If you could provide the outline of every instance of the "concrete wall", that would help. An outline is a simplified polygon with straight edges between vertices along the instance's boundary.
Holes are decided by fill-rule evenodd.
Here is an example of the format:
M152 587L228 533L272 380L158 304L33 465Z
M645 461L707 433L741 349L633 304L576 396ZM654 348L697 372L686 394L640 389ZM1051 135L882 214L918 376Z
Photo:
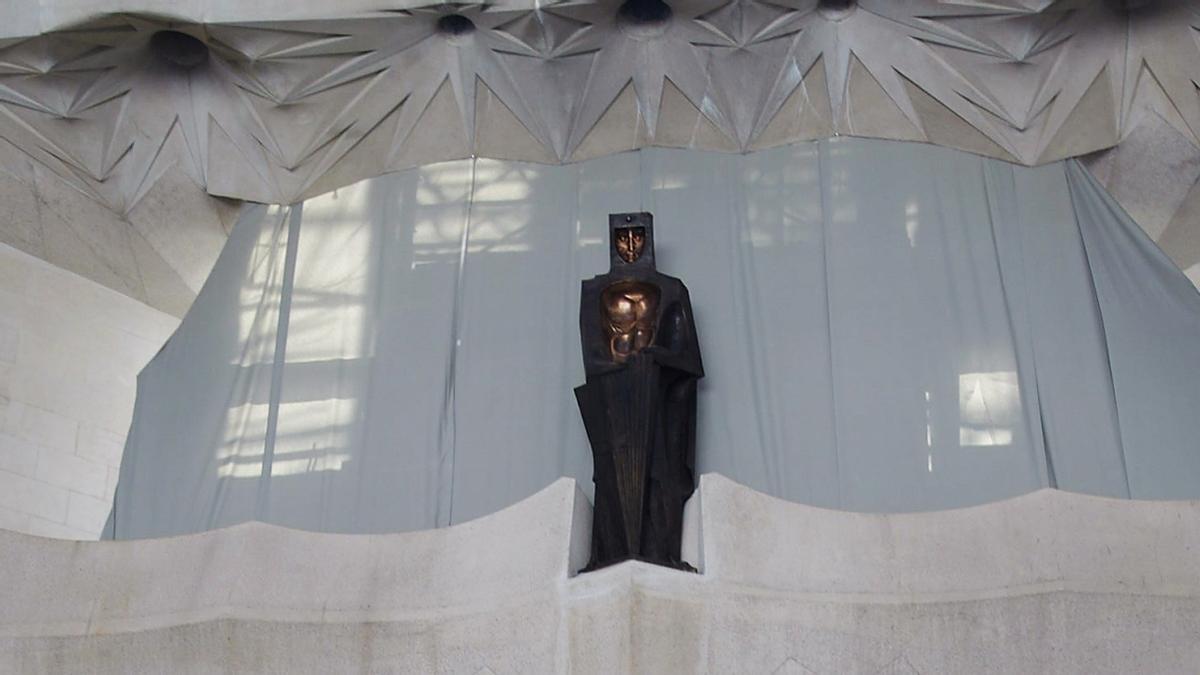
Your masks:
M0 140L0 243L6 244L174 316L182 317L203 285L240 211L240 203L208 196L178 165L168 167L128 210L116 210Z
M382 11L374 0L246 2L242 0L0 0L0 59L12 73L0 91L0 240L178 316L187 308L224 240L237 205L209 194L283 205L395 169L470 156L549 162L573 161L650 145L739 152L837 135L919 140L1030 164L1081 155L1113 195L1183 270L1200 264L1200 119L1192 73L1200 59L1195 33L1197 1L957 2L964 12L931 11L932 2L848 1L843 11L806 2L760 15L737 4L716 13L709 2L678 0L659 40L633 36L615 14L618 3L566 3L544 27L537 0L506 0L504 16L460 7L481 29L463 42L438 33L436 17L453 9L416 0L393 0L388 8L423 7L413 15ZM150 36L161 29L185 30L212 45L209 64L183 72L146 52ZM75 76L80 67L104 70L106 77ZM79 45L96 47L81 63ZM578 50L595 51L595 59L578 59Z
M591 514L585 498L567 478L504 511L453 528L394 535L336 535L301 532L256 523L171 539L92 543L51 541L0 531L0 672L377 672L503 675L509 673L916 673L920 672L1195 673L1200 653L1200 502L1143 502L1107 499L1048 490L974 508L930 513L879 515L820 510L771 498L710 474L688 510L689 549L701 575L630 562L585 575L571 576L585 561Z
M4 244L0 244L0 528L52 537L96 539L109 510L125 438L132 413L137 373L178 325L178 319Z

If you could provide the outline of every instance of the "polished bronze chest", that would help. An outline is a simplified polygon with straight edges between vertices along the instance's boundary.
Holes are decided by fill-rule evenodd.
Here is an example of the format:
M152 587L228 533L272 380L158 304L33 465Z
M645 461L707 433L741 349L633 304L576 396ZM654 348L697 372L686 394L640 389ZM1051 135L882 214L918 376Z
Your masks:
M661 291L656 286L642 281L624 280L612 284L605 288L601 296L601 309L611 357L614 363L622 364L631 356L653 343Z

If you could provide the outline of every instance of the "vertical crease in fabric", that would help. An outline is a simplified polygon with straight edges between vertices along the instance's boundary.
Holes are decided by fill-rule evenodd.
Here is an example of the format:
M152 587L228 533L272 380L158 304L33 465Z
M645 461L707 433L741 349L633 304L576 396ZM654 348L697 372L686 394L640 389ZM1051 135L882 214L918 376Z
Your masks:
M829 140L819 140L817 144L817 169L819 184L822 248L822 265L825 283L824 293L825 307L825 321L829 354L828 362L830 383L830 407L832 419L832 431L834 466L834 477L836 488L836 506L840 508L843 503L843 485L841 471L842 449L839 440L839 427L835 363L831 293L832 287L829 259L831 232L830 212L831 190L827 160Z
M1116 382L1114 378L1108 333L1105 323L1103 307L1099 295L1095 272L1092 265L1092 253L1089 249L1088 239L1083 232L1084 228L1080 218L1080 205L1076 194L1079 189L1076 177L1071 169L1075 166L1076 160L1069 160L1064 166L1076 229L1080 238L1082 250L1088 272L1087 278L1091 294L1091 298L1099 326L1105 366L1112 396L1112 407L1117 434L1117 440L1120 450L1121 468L1124 481L1125 497L1132 498L1131 482L1129 474L1126 443L1121 423L1120 405L1116 393Z
M437 519L438 526L447 526L453 523L456 441L456 385L463 316L467 258L476 181L477 157L468 159L470 169L462 231L460 237L456 273L452 298L449 360L447 365L440 423L438 432L439 464L438 510Z
M263 451L259 486L256 505L256 519L266 521L270 516L270 495L276 437L285 364L291 305L294 285L303 202L299 202L289 206L288 229L288 239L285 258L271 380L266 428Z
M999 241L1001 237L997 230L998 224L1003 223L1005 227L1004 232L1014 239L1017 252L1015 263L1020 266L1016 272L1021 281L1024 304L1028 307L1028 280L1025 274L1024 253L1019 220L1008 222L1002 214L998 193L1005 192L997 186L993 170L997 165L996 160L981 159L982 177L992 244L1000 281L999 290L1006 309L1005 316L1019 373L1022 365L1014 316L1014 301L1010 292L1011 275L1005 271L1005 258L1002 254ZM1030 441L1041 450L1041 468L1045 471L1044 484L1052 489L1058 487L1053 465L1052 452L1045 424L1045 410L1041 394L1037 361L1037 349L1033 334L1032 322L1026 316L1024 338L1028 345L1031 372L1025 386L1020 388L1021 395L1031 389L1031 405L1024 406L1027 430L1030 434ZM1007 178L1011 188L1008 192L1011 199L1017 199L1015 182L1010 167L1005 167ZM1033 414L1036 414L1037 435L1031 427Z

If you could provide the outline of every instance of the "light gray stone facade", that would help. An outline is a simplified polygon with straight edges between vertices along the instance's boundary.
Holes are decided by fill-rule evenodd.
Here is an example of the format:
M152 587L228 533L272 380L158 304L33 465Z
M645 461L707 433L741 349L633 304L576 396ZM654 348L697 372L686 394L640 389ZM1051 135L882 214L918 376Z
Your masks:
M620 16L616 0L550 4L518 0L498 4L449 6L421 2L257 3L199 0L189 2L8 0L0 40L0 194L11 217L0 218L0 240L178 316L185 310L216 255L234 205L207 195L284 204L396 169L472 155L558 164L651 145L739 152L839 134L925 141L1028 164L1100 152L1090 163L1117 197L1184 270L1200 263L1200 227L1194 227L1200 142L1200 112L1192 79L1200 63L1200 2L1193 0L1139 2L867 0L845 3L675 0L669 18L642 26ZM188 71L170 66L149 47L152 36L167 29L194 36L210 50L205 63ZM456 11L475 28L461 35L442 34L438 21Z
M0 243L0 528L45 536L78 539L96 539L108 515L133 406L137 373L178 325L177 319L58 267Z
M1200 660L1200 581L1200 503L1114 500L1049 490L969 509L901 515L858 514L817 509L773 499L709 473L689 508L690 557L703 571L697 575L633 562L575 577L586 558L591 508L567 478L500 513L447 529L395 535L328 535L250 524L183 538L71 544L0 532L0 669L18 672L233 672L608 673L914 673L920 672L1189 673Z

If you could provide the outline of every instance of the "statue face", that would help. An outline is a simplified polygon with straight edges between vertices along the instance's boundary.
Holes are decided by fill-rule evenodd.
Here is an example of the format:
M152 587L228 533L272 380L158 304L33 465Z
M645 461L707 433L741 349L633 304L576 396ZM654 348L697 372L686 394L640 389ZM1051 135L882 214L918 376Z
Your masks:
M627 263L633 263L641 257L646 239L645 229L641 227L619 228L615 233L616 240L615 245L619 256Z

